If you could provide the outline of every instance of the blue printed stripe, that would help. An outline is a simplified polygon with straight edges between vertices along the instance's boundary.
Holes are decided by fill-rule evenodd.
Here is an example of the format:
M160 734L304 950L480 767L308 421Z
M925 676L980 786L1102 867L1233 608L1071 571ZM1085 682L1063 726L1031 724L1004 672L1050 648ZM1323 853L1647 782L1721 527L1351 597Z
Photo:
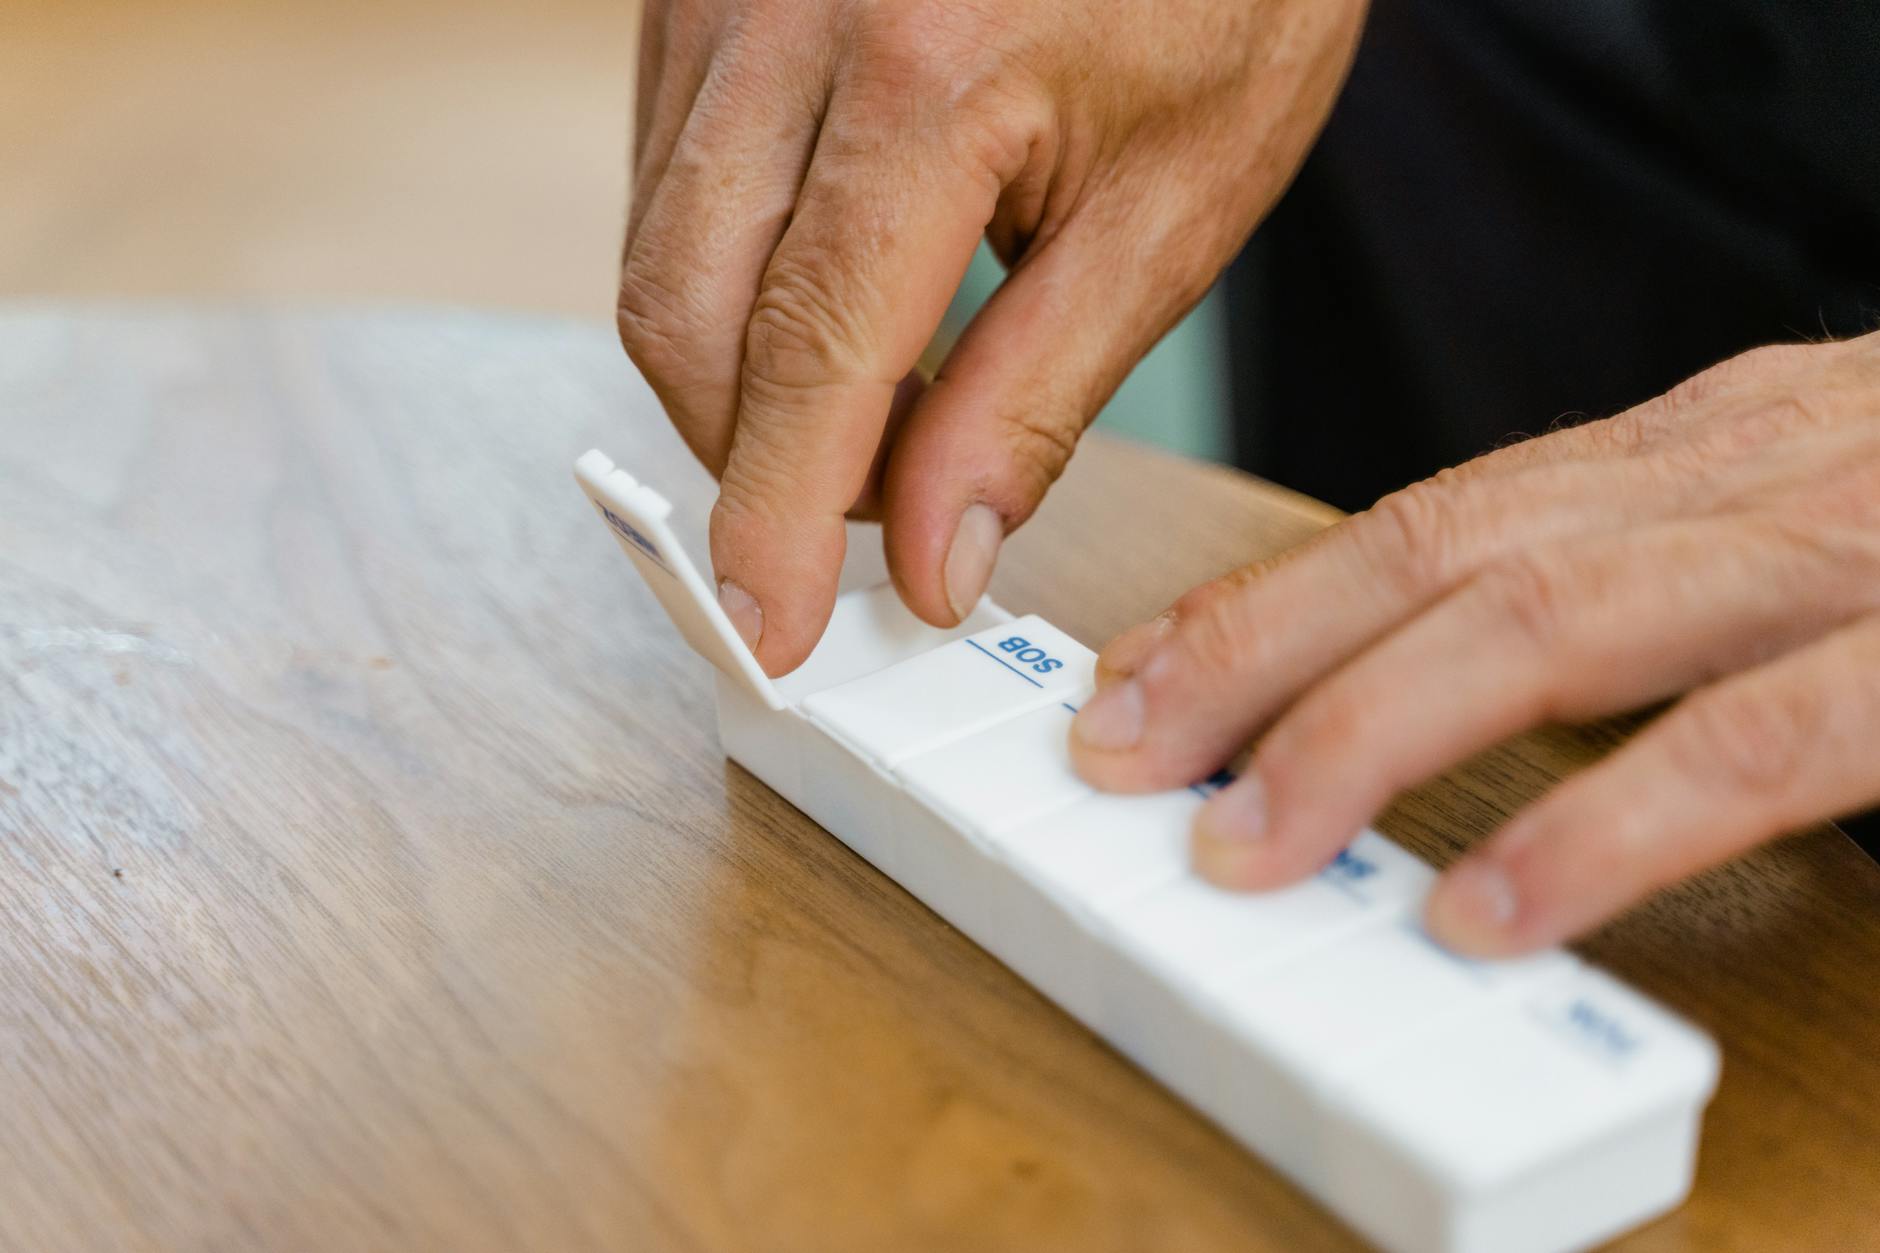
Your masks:
M998 656L992 653L974 640L969 638L964 641L1017 676L1036 687L1042 688L1044 685Z

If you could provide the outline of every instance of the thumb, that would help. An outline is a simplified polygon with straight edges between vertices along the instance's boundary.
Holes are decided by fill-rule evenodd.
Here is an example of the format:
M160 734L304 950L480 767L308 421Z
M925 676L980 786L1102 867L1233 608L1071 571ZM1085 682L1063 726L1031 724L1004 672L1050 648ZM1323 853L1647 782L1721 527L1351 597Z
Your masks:
M966 617L986 589L1003 538L1030 516L1067 463L1082 433L1137 362L1206 291L1220 263L1212 257L1177 261L1169 256L1179 242L1136 221L1085 214L1027 253L971 323L907 418L890 452L883 483L884 543L890 571L905 604L928 622L947 626Z

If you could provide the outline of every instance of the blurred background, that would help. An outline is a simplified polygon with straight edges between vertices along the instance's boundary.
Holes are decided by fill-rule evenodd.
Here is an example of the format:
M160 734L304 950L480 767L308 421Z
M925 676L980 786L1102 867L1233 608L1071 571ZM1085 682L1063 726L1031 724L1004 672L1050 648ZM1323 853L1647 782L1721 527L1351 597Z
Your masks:
M610 325L627 183L627 155L638 4L631 0L385 0L7 0L0 7L0 298L171 299L208 302L456 304L547 313ZM1132 375L1101 420L1113 430L1200 456L1228 455L1227 393L1220 302L1213 296ZM983 251L942 329L940 349L999 280L999 265Z

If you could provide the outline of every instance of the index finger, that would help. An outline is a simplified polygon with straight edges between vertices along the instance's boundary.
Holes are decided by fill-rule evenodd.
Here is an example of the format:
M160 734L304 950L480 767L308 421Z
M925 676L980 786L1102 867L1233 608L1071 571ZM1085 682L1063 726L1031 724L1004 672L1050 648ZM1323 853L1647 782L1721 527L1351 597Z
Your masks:
M947 131L884 115L881 100L838 86L789 225L768 265L747 327L735 427L711 527L711 550L722 602L767 673L781 674L803 661L819 637L833 605L845 544L844 518L867 482L897 385L914 365L957 288L1005 181L991 164L957 151Z

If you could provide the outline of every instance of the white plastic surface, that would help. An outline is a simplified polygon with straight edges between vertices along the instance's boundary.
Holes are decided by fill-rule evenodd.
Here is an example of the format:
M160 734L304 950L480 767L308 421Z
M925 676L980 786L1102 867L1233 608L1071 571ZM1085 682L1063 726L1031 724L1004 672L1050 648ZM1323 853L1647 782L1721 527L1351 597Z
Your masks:
M962 831L989 842L1005 831L1094 795L1093 789L1074 772L1069 755L1069 730L1076 704L1069 700L1050 704L1010 718L979 733L906 760L892 772L903 787Z
M1092 796L1012 829L1002 842L1005 855L1015 870L1073 908L1092 913L1103 912L1181 877L1187 871L1189 838L1193 818L1204 801L1192 791L1186 790L1135 796Z
M889 769L916 755L987 728L1007 718L1067 699L1090 686L1094 669L1094 653L1035 616L1016 619L964 637L867 676L804 697L799 705L805 715L863 756Z
M1289 962L1257 968L1225 983L1216 997L1233 1032L1260 1041L1264 1049L1294 1068L1309 1069L1327 1080L1361 1066L1371 1055L1419 1032L1438 1029L1453 1019L1488 1010L1498 992L1469 968L1415 935L1406 922L1390 926L1365 928ZM1351 995L1352 988L1366 989L1363 996ZM1558 976L1571 967L1553 967Z
M964 623L952 628L934 628L905 610L892 585L884 584L851 592L838 598L827 627L810 656L795 670L774 681L785 702L793 704L810 694L862 678L966 635L978 633L1010 620L1011 615L984 599Z
M669 526L670 503L657 492L639 483L598 450L590 450L576 462L575 479L613 532L618 543L637 568L689 645L726 675L743 684L769 709L784 709L785 700L755 660L719 606L715 590L705 583Z
M1187 830L1206 786L1146 797L1097 795L1071 773L1064 737L1091 678L1093 654L1037 617L1012 619L989 601L950 634L921 625L883 589L844 596L812 661L777 685L749 683L748 657L696 577L674 575L663 511L605 473L604 507L649 540L649 552L614 528L687 637L719 666L720 733L731 756L1380 1246L1403 1253L1563 1253L1603 1240L1675 1205L1690 1189L1701 1114L1718 1078L1714 1043L1631 989L1561 950L1503 964L1463 961L1432 944L1416 922L1435 872L1395 843L1367 830L1310 880L1273 893L1223 893L1188 871ZM656 579L673 574L672 599Z

